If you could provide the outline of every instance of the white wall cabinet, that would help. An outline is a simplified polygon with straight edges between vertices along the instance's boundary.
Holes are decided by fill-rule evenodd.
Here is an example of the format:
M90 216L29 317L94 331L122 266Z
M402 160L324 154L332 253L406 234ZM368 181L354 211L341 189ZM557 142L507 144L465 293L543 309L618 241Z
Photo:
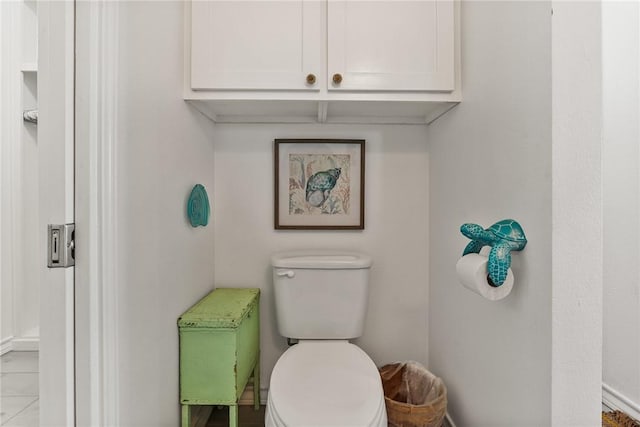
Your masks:
M213 120L220 122L319 122L352 123L430 123L461 100L460 83L458 2L452 0L374 1L323 0L241 1L187 1L185 9L185 98Z
M450 1L329 1L327 17L328 63L329 79L327 83L329 90L434 91L454 91L454 3Z
M192 3L191 86L193 90L318 90L318 84L307 84L306 76L318 72L323 63L321 18L322 2L298 0L294 1L196 1Z

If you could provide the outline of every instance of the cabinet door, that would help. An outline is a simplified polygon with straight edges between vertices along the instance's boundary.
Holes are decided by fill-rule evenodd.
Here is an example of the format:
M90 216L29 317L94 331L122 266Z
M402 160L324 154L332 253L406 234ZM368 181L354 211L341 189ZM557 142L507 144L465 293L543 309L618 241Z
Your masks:
M322 5L320 1L288 0L279 1L211 0L207 1L192 1L191 8L191 85L193 90L269 90L319 90L322 62ZM307 77L311 73L317 77L316 83L307 83Z
M399 0L369 1L329 0L328 5L328 90L417 91L454 91L454 0ZM333 81L336 74L341 76L341 82Z

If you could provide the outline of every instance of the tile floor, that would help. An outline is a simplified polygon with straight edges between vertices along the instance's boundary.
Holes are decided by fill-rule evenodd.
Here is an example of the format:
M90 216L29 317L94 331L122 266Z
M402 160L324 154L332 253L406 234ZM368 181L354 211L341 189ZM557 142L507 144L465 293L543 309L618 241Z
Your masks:
M38 373L38 352L17 352L13 351L0 356L0 425L3 427L8 426L37 427L39 423L39 396Z
M0 357L0 426L5 427L38 427L39 423L38 367L38 352L10 352ZM265 405L258 411L254 410L252 405L244 405L239 407L239 427L264 427ZM214 407L204 427L228 427L228 407Z

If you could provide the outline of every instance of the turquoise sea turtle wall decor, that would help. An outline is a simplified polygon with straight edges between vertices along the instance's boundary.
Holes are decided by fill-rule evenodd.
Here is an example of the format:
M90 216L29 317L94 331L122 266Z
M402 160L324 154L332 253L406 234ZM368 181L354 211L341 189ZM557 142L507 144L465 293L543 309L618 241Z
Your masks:
M511 251L519 251L525 248L527 241L526 237L522 228L518 222L512 219L506 219L498 222L484 230L480 225L469 223L463 224L460 228L461 233L472 240L465 248L463 252L463 256L471 253L479 253L483 246L491 246L492 248L489 254L488 263L488 275L491 285L497 287L503 284L507 276L507 272L511 263Z

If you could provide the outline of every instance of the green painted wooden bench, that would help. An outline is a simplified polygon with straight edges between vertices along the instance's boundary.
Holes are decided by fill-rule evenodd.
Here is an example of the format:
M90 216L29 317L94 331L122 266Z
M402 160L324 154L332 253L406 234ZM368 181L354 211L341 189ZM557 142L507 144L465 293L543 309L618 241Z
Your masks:
M220 405L229 406L229 426L234 427L238 426L238 399L242 394L250 377L253 375L254 406L257 411L260 407L259 328L259 300L260 290L252 288L217 288L199 301L181 316L178 321L180 344L180 402L182 406L182 427L190 427L192 405Z

